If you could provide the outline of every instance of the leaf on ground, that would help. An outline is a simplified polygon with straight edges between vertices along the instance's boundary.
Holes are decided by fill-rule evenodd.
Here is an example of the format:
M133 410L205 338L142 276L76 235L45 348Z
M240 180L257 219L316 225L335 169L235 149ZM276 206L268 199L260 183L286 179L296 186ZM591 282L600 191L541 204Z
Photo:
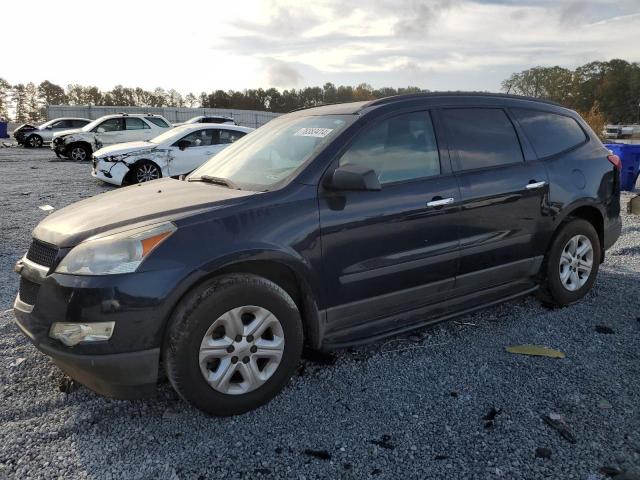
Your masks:
M537 345L511 345L506 347L506 351L510 353L525 355L539 356L543 356L553 358L565 358L565 354L560 351Z

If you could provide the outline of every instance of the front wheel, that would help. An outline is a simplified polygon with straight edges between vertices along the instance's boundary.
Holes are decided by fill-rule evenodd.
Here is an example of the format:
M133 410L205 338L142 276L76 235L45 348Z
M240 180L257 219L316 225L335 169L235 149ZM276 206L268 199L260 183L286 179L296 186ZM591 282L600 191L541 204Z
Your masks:
M29 136L24 146L28 146L30 148L38 148L42 147L43 143L42 137L38 135L33 135Z
M92 153L90 147L80 144L76 144L69 147L68 154L68 158L75 161L84 161L90 158Z
M183 300L170 321L163 345L163 363L170 382L181 397L206 413L218 416L237 415L256 408L266 403L279 393L289 380L298 365L302 350L303 334L300 316L295 303L285 291L275 284L261 277L244 274L233 274L215 278L199 287Z
M135 183L142 183L161 178L162 174L160 169L157 165L152 162L148 161L142 161L135 164L134 171L132 177Z
M592 224L582 219L573 219L562 226L554 239L545 259L543 270L544 280L541 287L540 297L543 302L552 306L566 306L576 302L586 295L593 286L598 273L601 256L600 240L596 231Z

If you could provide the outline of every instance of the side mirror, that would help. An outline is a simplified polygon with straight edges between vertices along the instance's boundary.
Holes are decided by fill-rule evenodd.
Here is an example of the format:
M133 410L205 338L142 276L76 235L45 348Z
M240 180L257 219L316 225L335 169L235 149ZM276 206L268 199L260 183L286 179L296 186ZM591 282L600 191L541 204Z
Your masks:
M372 168L361 165L350 164L339 167L328 177L325 183L325 187L331 190L353 190L376 191L381 190L381 186L376 173Z
M180 140L177 144L179 149L183 151L191 145L191 142L188 140Z
M99 127L97 130L98 133L105 133L106 130L102 127Z

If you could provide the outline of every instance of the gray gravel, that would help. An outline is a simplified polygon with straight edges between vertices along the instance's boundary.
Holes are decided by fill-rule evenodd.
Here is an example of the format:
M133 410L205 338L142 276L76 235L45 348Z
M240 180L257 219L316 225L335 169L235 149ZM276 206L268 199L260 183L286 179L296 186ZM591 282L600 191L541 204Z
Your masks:
M640 470L640 353L640 217L624 216L624 234L607 256L594 291L578 305L561 310L546 310L533 297L515 301L428 329L325 358L307 359L286 390L267 406L238 418L210 419L181 402L166 383L160 385L156 399L131 402L105 399L82 387L72 386L58 369L24 339L12 322L11 307L18 281L11 268L29 245L31 228L47 214L37 207L47 203L57 208L109 189L90 178L88 165L55 161L48 152L0 148L0 201L2 205L0 236L0 395L0 478L200 479L213 478L317 478L604 479L603 466L611 472ZM563 360L520 356L504 352L507 344L538 343L566 352ZM569 442L540 418L547 414L561 415L576 443ZM596 333L598 325L612 328L613 334Z

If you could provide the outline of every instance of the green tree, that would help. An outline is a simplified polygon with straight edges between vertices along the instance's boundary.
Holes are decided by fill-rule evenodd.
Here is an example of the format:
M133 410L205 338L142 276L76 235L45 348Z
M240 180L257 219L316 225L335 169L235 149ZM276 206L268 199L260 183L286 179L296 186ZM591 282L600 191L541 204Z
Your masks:
M13 87L12 92L12 101L14 106L15 114L15 118L16 122L21 123L25 123L29 121L29 116L27 104L27 98L25 90L25 86L22 84L18 84Z
M7 81L0 77L0 118L5 119L9 119L9 105L11 97L11 85Z

